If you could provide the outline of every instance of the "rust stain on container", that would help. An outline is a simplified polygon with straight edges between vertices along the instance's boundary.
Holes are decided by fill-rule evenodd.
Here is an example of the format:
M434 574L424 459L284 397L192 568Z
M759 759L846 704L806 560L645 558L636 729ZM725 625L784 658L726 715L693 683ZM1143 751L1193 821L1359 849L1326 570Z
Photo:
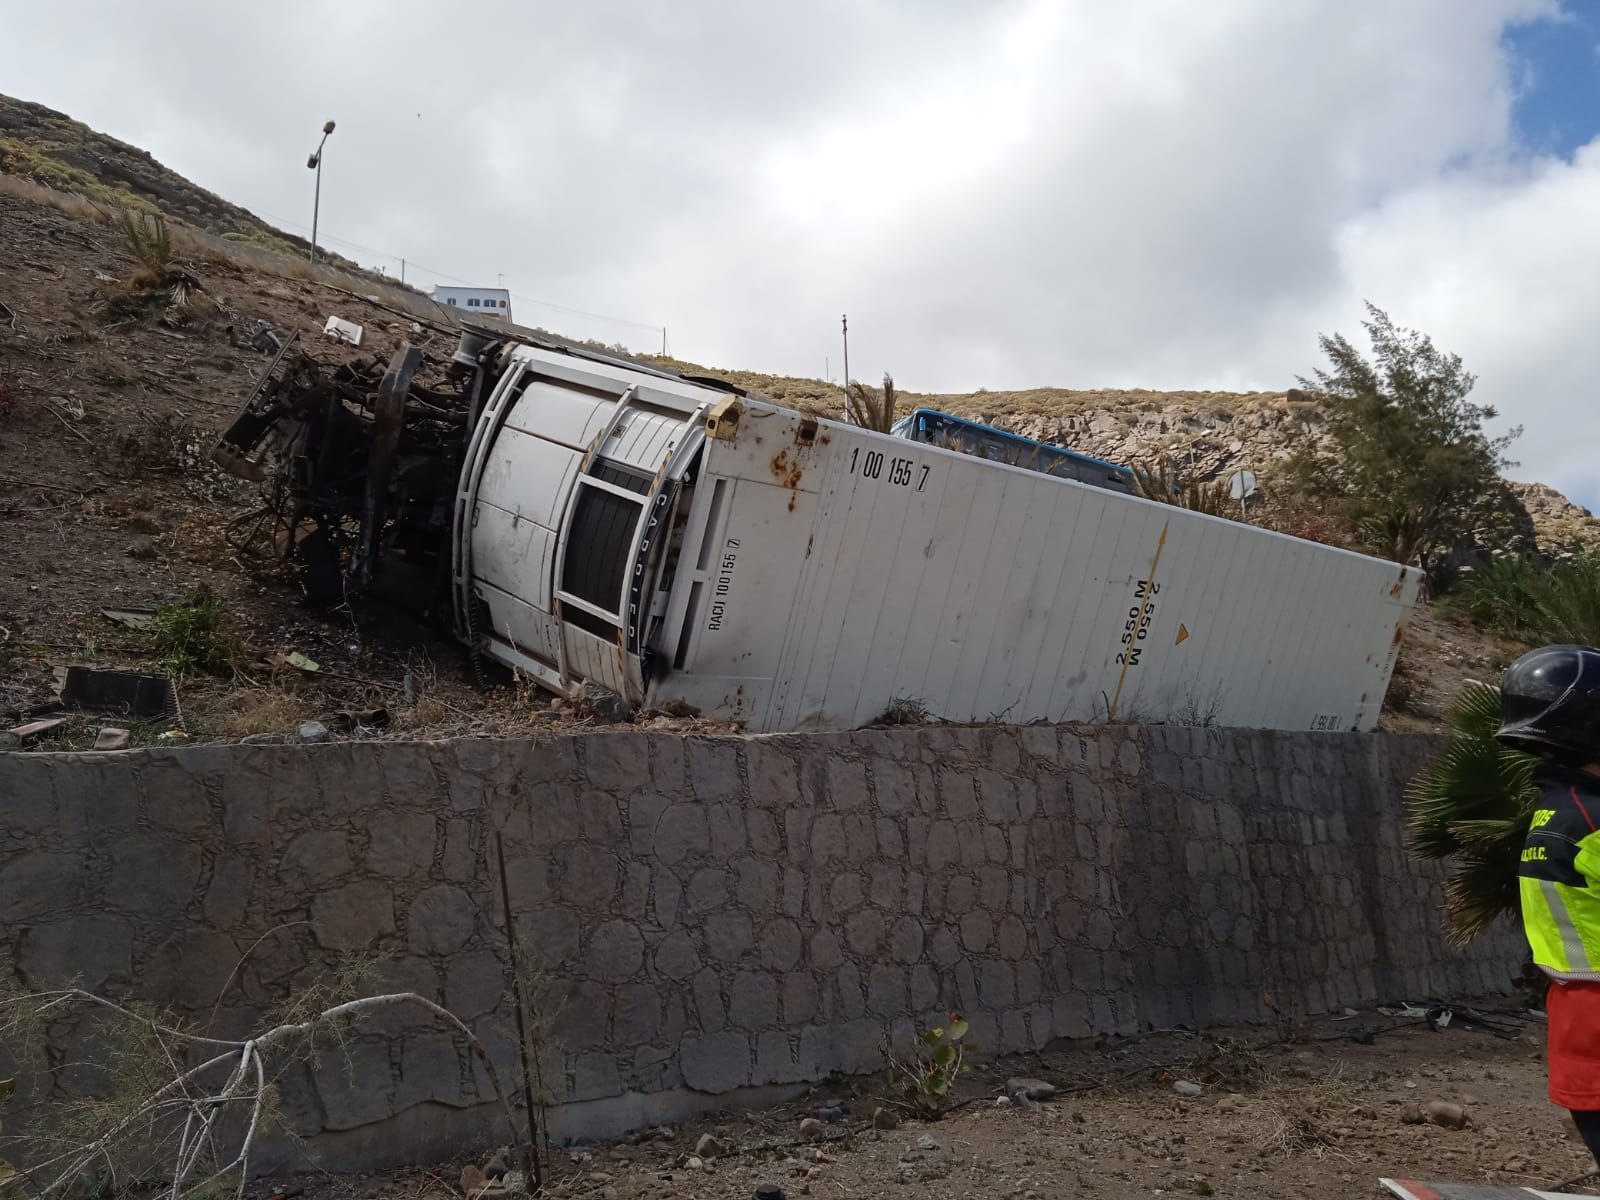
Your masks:
M781 450L771 458L770 466L772 473L781 485L792 489L797 488L803 476L803 467L789 457L787 450Z

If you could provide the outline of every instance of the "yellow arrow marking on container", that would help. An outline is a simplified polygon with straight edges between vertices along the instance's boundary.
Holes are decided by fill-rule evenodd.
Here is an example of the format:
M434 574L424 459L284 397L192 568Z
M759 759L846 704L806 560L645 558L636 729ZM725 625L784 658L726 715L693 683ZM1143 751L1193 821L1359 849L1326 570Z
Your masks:
M1190 632L1185 624L1180 623L1177 635L1175 639L1174 645L1182 644L1190 636Z
M1147 581L1149 585L1135 625L1135 633L1143 626L1154 599L1157 570L1166 544L1169 522L1164 522ZM1129 654L1124 653L1122 668L1116 688L1108 705L1108 717L1113 720L1116 718L1121 693L1125 684L1126 676L1131 663Z

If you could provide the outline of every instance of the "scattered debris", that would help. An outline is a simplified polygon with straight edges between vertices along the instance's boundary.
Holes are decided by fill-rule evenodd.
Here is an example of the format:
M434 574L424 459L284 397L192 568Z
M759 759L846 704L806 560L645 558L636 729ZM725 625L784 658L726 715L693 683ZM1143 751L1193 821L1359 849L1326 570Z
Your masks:
M360 346L364 332L361 325L330 315L324 327L324 334L331 338L347 342L354 346Z
M630 722L634 715L634 708L626 699L616 693L592 683L585 683L576 703L577 710L584 715L600 723L613 724Z
M1046 1101L1055 1097L1058 1091L1055 1086L1045 1081L1029 1077L1014 1077L1006 1081L1005 1090L1007 1097L1013 1100Z
M1173 1089L1177 1094L1187 1097L1197 1097L1203 1093L1203 1089L1200 1085L1188 1080L1178 1080L1173 1085Z
M113 751L125 749L128 745L130 740L130 733L127 729L107 726L98 730L94 745L94 749L98 751Z
M155 609L110 609L102 608L101 615L114 623L136 631L146 631L153 627L156 616Z
M809 1114L820 1120L830 1123L841 1121L848 1116L848 1109L843 1103L820 1107Z
M799 1135L803 1138L809 1138L813 1139L825 1136L826 1128L822 1121L814 1117L809 1117L802 1120L799 1125Z
M296 651L281 656L280 660L283 664L308 674L321 671L321 665L300 652Z
M247 344L250 349L265 353L278 353L283 347L283 341L265 319L257 319L256 327Z
M935 1140L931 1135L923 1134L916 1139L914 1146L915 1151L926 1153L932 1153L941 1149L940 1143Z
M180 742L190 740L190 736L186 731L180 730L169 730L158 735L158 740L166 742Z
M147 718L171 716L176 710L176 701L171 679L164 675L126 670L74 665L67 667L60 695L63 705L88 711L107 712Z
M310 720L301 723L297 729L297 737L300 742L306 744L318 744L327 743L332 740L328 727L320 721Z
M34 721L13 727L9 732L16 740L15 745L25 744L47 735L61 731L68 724L68 718L58 717Z
M328 717L324 723L330 730L346 733L355 733L365 730L374 730L388 727L391 722L391 716L387 708L379 707L367 710L341 710Z

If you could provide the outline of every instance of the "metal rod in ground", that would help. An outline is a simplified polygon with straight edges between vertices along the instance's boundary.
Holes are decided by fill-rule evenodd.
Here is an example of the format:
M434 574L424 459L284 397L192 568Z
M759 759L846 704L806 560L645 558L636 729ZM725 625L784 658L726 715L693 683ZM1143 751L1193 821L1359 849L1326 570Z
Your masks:
M526 1000L519 966L501 835L497 829L494 834L496 858L499 874L508 953L512 972L517 1021L518 1041L520 1051L528 1134L524 1150L524 1188L529 1194L536 1195L542 1193L542 1170L537 1147L537 1132L526 1024Z

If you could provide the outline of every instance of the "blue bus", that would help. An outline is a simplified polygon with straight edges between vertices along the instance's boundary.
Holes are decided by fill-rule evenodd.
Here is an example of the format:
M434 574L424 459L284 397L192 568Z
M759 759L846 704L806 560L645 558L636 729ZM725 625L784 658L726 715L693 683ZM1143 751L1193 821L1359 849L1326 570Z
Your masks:
M1136 494L1133 473L1124 467L932 409L918 408L895 422L891 430L893 436L959 451L994 461L1127 494Z

